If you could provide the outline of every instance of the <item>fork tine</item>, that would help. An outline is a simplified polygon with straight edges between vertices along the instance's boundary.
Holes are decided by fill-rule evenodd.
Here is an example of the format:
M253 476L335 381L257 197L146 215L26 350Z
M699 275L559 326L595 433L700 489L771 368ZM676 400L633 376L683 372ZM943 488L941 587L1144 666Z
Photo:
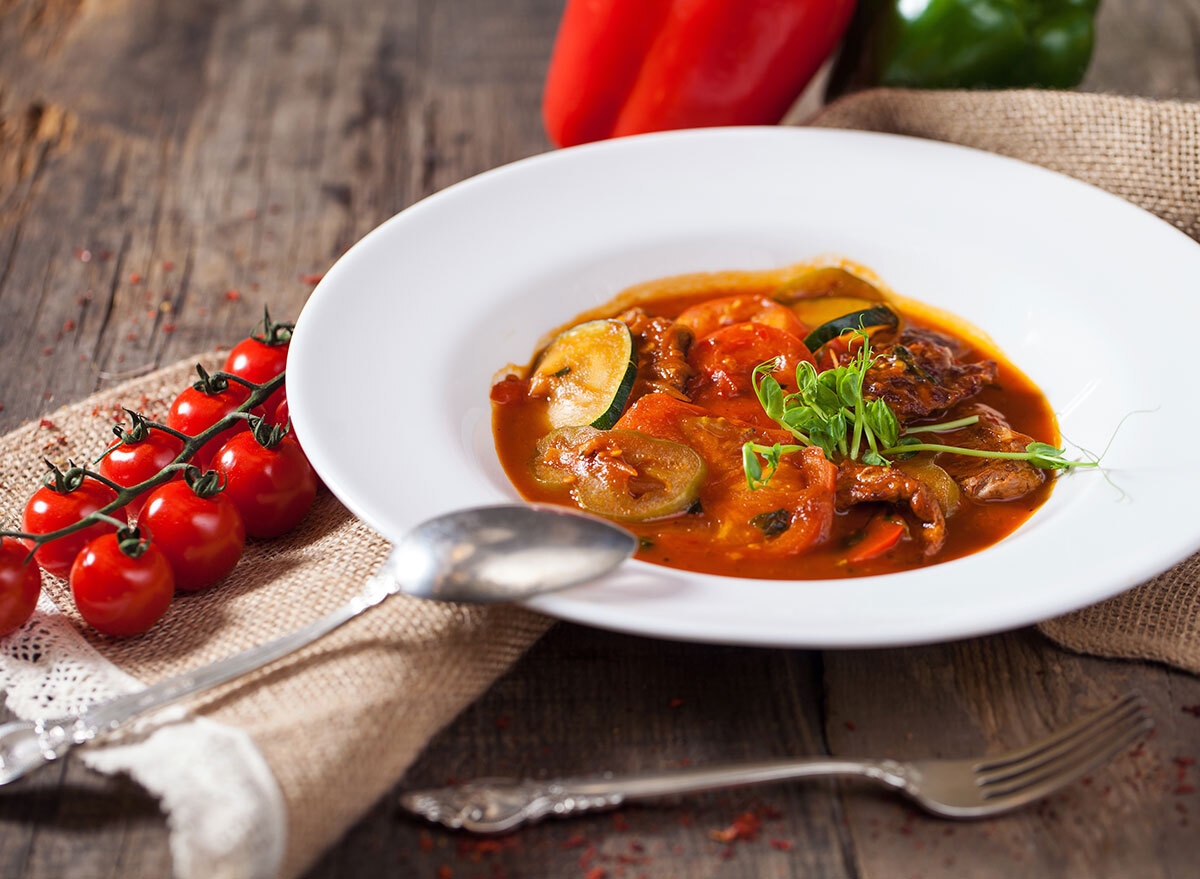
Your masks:
M1014 808L1045 796L1078 779L1107 762L1123 750L1147 734L1153 727L1153 721L1143 717L1130 727L1122 727L1116 735L1081 751L1073 751L1055 764L1045 766L1033 773L1011 780L1005 784L984 786L981 790L981 796L989 805L1004 808Z
M1049 764L1072 752L1088 748L1097 740L1107 739L1145 717L1140 702L1135 701L1127 704L1124 710L1116 712L1109 711L1099 715L1093 715L1093 721L1086 726L1077 728L1072 735L1065 737L1058 736L1052 737L1053 744L1040 743L1032 747L1032 755L1022 760L1005 762L998 768L976 769L978 783L983 784L997 783L1029 773L1044 765Z
M974 769L978 772L985 772L1001 768L1024 761L1077 736L1105 718L1122 712L1135 703L1141 708L1142 704L1140 696L1135 693L1130 693L1110 705L1082 718L1078 721L1029 746L984 759L975 764Z

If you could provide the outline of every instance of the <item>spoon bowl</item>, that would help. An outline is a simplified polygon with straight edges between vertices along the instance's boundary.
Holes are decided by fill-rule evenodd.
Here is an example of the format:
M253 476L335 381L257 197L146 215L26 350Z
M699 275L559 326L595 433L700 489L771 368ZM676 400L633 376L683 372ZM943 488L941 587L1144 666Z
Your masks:
M393 550L380 574L394 579L403 593L432 600L480 603L516 601L594 580L618 566L636 551L638 544L635 535L605 520L563 508L547 506L502 505L455 511L426 521L405 535Z

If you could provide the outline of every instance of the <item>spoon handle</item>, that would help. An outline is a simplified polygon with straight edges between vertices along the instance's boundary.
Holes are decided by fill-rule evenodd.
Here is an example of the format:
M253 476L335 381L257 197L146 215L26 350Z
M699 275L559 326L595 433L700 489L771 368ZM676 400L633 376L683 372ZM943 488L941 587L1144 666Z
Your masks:
M343 606L309 624L270 642L248 649L195 670L183 673L141 690L114 698L92 706L83 712L75 726L73 738L80 743L112 730L141 715L262 668L312 643L385 599L395 591L395 583L377 577L372 586Z

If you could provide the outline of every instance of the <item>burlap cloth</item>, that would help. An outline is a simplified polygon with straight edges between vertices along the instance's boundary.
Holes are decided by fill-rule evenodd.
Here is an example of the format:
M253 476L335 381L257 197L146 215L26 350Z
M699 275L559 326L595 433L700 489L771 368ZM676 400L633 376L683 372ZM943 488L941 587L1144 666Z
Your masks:
M395 599L258 677L231 686L191 707L197 713L250 733L278 782L286 808L287 836L281 875L296 876L395 783L431 736L500 675L547 627L547 619L516 608L467 608ZM1087 95L1020 92L983 94L874 91L846 98L823 110L811 124L893 132L961 143L1041 164L1110 190L1172 222L1193 237L1200 236L1200 105ZM298 531L280 540L249 543L244 561L221 587L175 600L164 622L146 636L117 642L94 634L77 618L64 583L47 577L47 591L101 655L135 678L148 684L277 636L337 607L358 591L385 556L386 543L350 516L326 491ZM1200 556L1109 602L1042 624L1042 631L1068 648L1109 656L1151 658L1200 673ZM41 456L91 458L108 441L115 404L131 404L158 416L192 372L189 360L52 413L47 424L27 424L0 440L0 522L19 523L21 506L42 471Z

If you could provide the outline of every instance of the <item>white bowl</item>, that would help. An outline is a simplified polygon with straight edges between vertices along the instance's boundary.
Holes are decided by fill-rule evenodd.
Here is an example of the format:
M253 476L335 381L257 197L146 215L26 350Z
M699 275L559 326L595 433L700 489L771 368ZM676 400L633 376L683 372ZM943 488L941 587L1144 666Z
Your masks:
M1076 472L1061 478L1048 502L1018 531L990 549L953 561L903 573L836 581L759 581L680 572L635 561L603 581L536 600L530 605L555 616L619 630L687 640L813 647L892 645L947 639L1023 625L1098 601L1149 578L1200 548L1200 519L1182 506L1200 490L1200 470L1184 458L1200 421L1192 396L1188 334L1200 324L1200 299L1190 291L1200 273L1200 248L1180 232L1112 195L1040 168L966 148L888 135L800 128L734 128L655 134L549 153L482 174L413 205L366 236L329 271L300 315L289 357L288 397L295 428L320 476L354 513L391 540L439 511L518 498L493 452L488 395L492 375L505 363L527 361L540 334L635 283L687 271L773 268L825 253L840 253L874 269L895 291L956 313L982 328L1046 392L1068 441L1099 452L1129 414L1104 458L1108 473Z

